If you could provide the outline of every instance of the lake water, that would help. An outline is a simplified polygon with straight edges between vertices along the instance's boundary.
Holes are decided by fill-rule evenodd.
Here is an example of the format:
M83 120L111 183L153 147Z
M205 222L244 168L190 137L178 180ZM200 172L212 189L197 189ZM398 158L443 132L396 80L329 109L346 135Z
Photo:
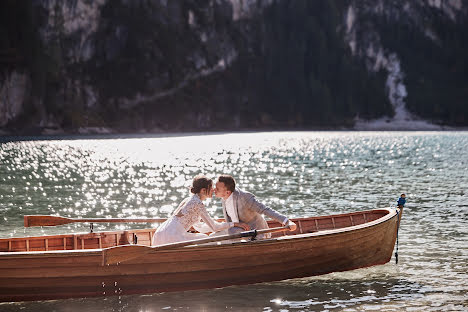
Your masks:
M225 172L235 176L240 187L253 193L262 201L275 209L291 216L312 216L394 206L401 193L406 193L407 199L399 236L399 261L396 265L394 259L382 266L314 277L243 286L234 286L221 289L114 297L0 304L0 311L136 311L141 312L166 311L468 311L468 132L255 132L251 133L229 133L91 138L86 136L44 140L31 138L24 141L0 141L0 237L11 237L88 231L86 224L74 224L52 228L24 228L22 215L31 214L48 214L72 217L166 217L188 193L188 187L193 176L201 172L211 177ZM213 199L207 204L212 215L222 217L220 201ZM126 229L126 224L95 225L95 230Z

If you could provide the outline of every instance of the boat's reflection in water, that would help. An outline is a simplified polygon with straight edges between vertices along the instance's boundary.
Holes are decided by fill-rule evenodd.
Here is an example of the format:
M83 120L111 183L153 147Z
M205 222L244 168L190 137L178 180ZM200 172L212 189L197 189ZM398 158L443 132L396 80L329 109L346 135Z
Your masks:
M129 311L159 311L163 310L176 311L194 310L199 311L221 311L225 310L242 311L310 311L341 310L348 307L353 310L367 307L372 310L381 307L404 308L407 300L413 297L420 297L420 286L404 280L390 279L370 279L365 282L360 278L355 281L348 279L332 278L326 279L308 278L280 282L259 284L247 286L237 286L207 291L194 291L179 293L158 294L149 296L131 297L125 302L129 307L133 305L139 306L141 310L133 309Z
M98 311L103 312L112 307L112 311L156 312L161 311L203 311L207 312L228 311L338 311L345 309L349 311L372 310L395 310L404 309L412 299L421 299L428 290L424 287L408 280L402 279L389 278L385 271L391 269L398 269L392 264L385 264L384 269L358 270L351 272L329 274L324 276L242 286L235 286L218 289L139 295L119 296L104 298L70 299L0 305L0 311L70 311L91 312Z

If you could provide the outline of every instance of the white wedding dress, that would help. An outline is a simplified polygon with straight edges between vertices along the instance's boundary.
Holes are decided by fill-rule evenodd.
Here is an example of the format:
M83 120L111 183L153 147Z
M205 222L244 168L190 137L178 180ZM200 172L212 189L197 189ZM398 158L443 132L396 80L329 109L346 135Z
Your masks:
M208 235L202 233L216 232L227 229L233 226L233 222L218 222L212 219L208 213L205 206L197 194L183 200L172 216L158 227L153 238L152 246L209 237ZM193 233L187 232L192 227L201 233Z

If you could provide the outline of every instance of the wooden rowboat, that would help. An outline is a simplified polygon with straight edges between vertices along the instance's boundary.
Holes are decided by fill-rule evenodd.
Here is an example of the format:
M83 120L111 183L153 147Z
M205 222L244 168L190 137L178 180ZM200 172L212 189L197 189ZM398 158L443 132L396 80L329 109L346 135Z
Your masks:
M52 299L78 297L122 295L212 288L304 277L349 270L387 263L391 258L401 217L400 209L389 208L326 216L294 219L298 227L294 232L274 232L271 239L219 244L194 245L162 250L148 248L144 255L111 265L105 265L104 256L109 250L122 247L120 251L125 252L131 243L137 239L138 245L150 246L155 229L143 229L133 230L0 239L0 302ZM281 224L269 220L269 227L276 227Z

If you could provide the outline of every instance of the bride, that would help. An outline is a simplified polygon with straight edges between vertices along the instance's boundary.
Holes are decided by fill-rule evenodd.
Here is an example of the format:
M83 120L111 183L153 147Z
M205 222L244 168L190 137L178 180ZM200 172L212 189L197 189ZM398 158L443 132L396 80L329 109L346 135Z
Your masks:
M216 232L228 229L235 226L245 228L246 224L230 222L218 222L212 219L208 213L205 206L202 201L207 198L211 198L213 193L213 181L202 175L198 175L193 180L191 190L192 196L187 198L182 201L171 217L159 226L156 231L153 240L153 246L208 237L208 235L202 233ZM187 231L192 227L201 233L191 233Z

